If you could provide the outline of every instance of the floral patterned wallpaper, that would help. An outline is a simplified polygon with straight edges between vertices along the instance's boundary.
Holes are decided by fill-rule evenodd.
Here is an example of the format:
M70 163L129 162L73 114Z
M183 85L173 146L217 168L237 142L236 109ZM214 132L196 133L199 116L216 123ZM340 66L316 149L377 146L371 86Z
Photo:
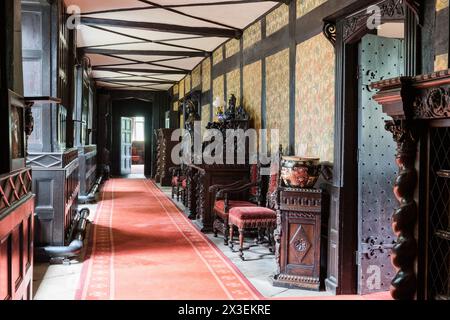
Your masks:
M334 108L335 100L334 89L335 59L334 48L323 35L319 34L297 46L296 73L296 117L295 121L296 137L296 154L302 156L320 156L322 161L326 161L333 162L334 154Z
M272 34L281 29L289 23L289 6L284 4L281 5L281 6L273 11L267 15L266 20L266 35L268 36Z
M203 105L201 111L201 117L202 137L203 137L206 127L210 121L210 104L205 104L207 105Z
M221 46L213 52L213 65L215 65L220 62L223 61L223 46Z
M202 91L205 92L211 89L210 86L211 88L210 80L211 82L211 60L210 58L206 58L202 63Z
M449 0L436 0L436 11L439 11L444 9L448 7L449 7Z
M236 54L240 51L240 40L234 39L232 39L225 44L226 56L228 58Z
M266 59L266 93L267 129L279 129L279 143L285 147L289 145L289 73L289 49L284 50L267 58Z
M185 79L185 92L188 93L191 91L191 75L187 75Z
M179 97L180 99L184 97L185 95L185 83L184 79L180 81L179 86Z
M217 100L216 99L218 96L223 105L225 100L224 93L224 77L223 75L218 77L213 80L213 101ZM217 120L217 117L215 115L216 110L213 110L214 114L214 120Z
M236 69L232 71L228 73L227 73L226 77L227 87L227 93L226 102L227 100L227 103L231 96L231 94L234 94L237 100L237 105L241 104L240 103L240 69Z
M297 18L301 17L327 1L328 0L297 0Z
M200 86L201 86L201 80L202 82L201 75L201 65L200 63L192 72L192 89L196 88Z
M243 73L243 105L245 109L250 116L251 120L251 126L258 130L262 128L261 119L261 108L262 72L262 65L261 61L257 61L252 64L244 66Z
M250 47L260 41L261 41L262 36L261 29L262 31L261 25L261 21L259 21L248 27L245 31L244 29L243 40L243 48L246 49Z
M435 59L434 70L434 71L438 71L445 70L449 68L448 59L448 54L440 54L442 55L437 55Z

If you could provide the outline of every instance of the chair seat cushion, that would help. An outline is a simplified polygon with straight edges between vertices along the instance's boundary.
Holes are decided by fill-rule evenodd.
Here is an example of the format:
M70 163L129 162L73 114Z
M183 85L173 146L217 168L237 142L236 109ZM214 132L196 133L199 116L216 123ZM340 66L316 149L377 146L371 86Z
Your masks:
M181 184L186 183L186 177L181 177L175 176L173 177L172 178L172 186L177 186L181 181Z
M222 218L227 218L229 213L225 212L225 201L223 200L219 200L215 202L214 211ZM256 207L257 205L253 203L246 201L228 200L228 206L230 210L230 208L239 207Z
M276 212L268 208L262 207L236 207L229 210L229 224L237 226L239 228L259 228L274 227L276 223Z

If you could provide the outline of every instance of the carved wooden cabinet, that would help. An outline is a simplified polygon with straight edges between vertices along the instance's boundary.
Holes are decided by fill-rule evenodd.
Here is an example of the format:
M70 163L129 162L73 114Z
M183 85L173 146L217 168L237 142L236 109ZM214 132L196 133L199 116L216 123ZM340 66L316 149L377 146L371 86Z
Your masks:
M299 288L318 291L321 287L325 269L325 251L326 242L321 239L322 235L326 235L326 213L323 208L326 208L326 194L318 189L299 189L279 188L277 216L277 228L275 232L277 270L272 280L274 286L293 288Z
M172 135L174 129L156 129L155 133L157 140L157 164L156 173L154 178L156 182L161 184L163 186L171 186L171 175L169 171L171 167L175 166L172 160L171 154L174 147L178 142L176 141L171 141Z

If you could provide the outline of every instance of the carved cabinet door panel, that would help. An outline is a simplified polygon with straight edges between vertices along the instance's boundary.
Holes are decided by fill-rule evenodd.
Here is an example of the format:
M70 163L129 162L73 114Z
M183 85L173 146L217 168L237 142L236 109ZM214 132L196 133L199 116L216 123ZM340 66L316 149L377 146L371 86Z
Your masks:
M385 120L388 120L381 107L373 99L373 95L377 92L369 87L372 82L402 75L404 70L403 53L403 39L387 38L369 34L362 38L359 49L359 106L358 115L359 119L358 146L358 250L357 254L358 274L358 294L365 294L389 290L391 280L395 273L390 261L390 252L395 238L391 229L391 217L397 203L392 192L397 168L393 159L395 159L396 146L391 135L384 130Z

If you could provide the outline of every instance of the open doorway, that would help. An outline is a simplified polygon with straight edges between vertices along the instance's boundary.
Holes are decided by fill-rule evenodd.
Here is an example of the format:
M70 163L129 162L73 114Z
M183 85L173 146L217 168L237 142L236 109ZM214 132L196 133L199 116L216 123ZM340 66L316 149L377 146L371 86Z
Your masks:
M139 176L144 177L145 163L145 117L121 117L121 175L131 175L135 177Z

